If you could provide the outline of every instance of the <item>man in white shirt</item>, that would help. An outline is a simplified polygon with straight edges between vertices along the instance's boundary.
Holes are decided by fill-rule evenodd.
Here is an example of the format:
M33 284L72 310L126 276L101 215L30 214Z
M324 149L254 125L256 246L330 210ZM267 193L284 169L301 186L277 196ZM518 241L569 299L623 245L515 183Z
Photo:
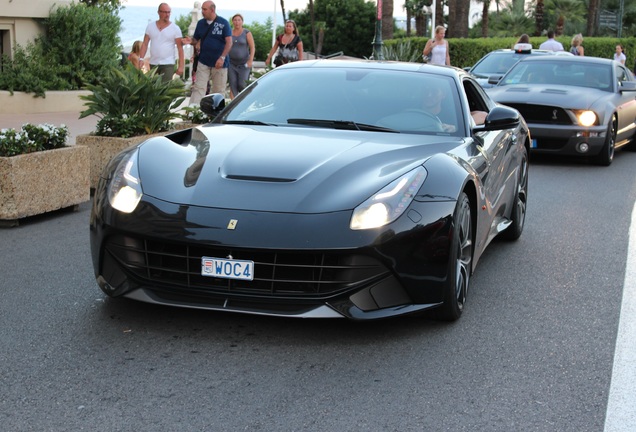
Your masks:
M171 7L166 3L161 3L158 8L159 20L149 23L146 29L144 38L140 53L140 58L145 58L149 43L151 56L150 63L151 69L157 67L158 74L162 76L163 83L169 81L173 78L175 61L175 44L178 52L178 65L176 73L180 76L183 74L185 63L181 29L174 23L170 21Z
M542 43L539 48L543 50L560 51L564 51L564 48L562 44L554 39L555 34L553 30L549 30L547 34L548 40Z

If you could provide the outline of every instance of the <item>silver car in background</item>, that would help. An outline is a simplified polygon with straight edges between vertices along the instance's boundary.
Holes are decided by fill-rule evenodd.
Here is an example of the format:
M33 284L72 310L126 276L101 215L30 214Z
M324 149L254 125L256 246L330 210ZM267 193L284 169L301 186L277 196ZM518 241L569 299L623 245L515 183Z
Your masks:
M517 109L527 122L532 136L531 151L536 152L591 157L596 164L607 166L611 164L616 148L623 147L635 150L633 141L636 130L636 81L630 70L623 65L610 59L570 56L532 56L524 59L515 64L503 78L490 78L495 87L487 89L488 94L497 102Z

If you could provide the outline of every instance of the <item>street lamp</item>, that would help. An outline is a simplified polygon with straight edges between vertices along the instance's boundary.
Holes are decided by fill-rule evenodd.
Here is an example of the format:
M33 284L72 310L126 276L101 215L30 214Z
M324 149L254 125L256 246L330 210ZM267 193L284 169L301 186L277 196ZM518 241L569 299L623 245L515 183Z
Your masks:
M384 60L382 52L383 41L382 40L382 0L377 0L377 12L374 41L372 42L373 48L373 58L377 60Z

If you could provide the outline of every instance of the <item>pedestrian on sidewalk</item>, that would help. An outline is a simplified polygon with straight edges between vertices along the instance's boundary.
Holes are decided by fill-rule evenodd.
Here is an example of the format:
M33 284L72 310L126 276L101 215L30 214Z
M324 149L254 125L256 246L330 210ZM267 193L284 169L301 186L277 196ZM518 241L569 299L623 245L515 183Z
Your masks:
M177 75L182 76L184 71L185 63L182 33L180 28L174 23L170 21L171 9L167 3L161 3L158 8L159 20L149 23L146 29L142 46L140 52L140 58L145 58L149 45L150 47L150 69L157 67L157 71L162 77L163 83L172 80L175 72L175 44L178 52L178 60Z
M216 4L212 1L205 1L202 5L202 12L203 18L198 22L191 40L192 45L198 50L198 64L191 97L190 104L198 104L207 93L207 83L212 80L211 92L225 94L228 72L229 60L228 56L232 46L232 30L228 20L216 14Z

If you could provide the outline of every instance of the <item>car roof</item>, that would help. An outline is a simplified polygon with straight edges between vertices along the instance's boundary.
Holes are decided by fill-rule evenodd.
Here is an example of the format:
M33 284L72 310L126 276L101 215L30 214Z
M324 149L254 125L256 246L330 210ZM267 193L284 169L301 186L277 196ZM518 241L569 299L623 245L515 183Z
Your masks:
M372 69L385 69L399 71L424 72L453 77L461 75L466 75L465 71L456 67L421 63L377 60L361 60L349 59L345 60L335 59L319 59L315 60L308 60L297 62L290 62L275 69L302 68L323 68L338 69L345 68Z
M511 49L496 49L498 50L494 50L487 54L487 55L495 53L513 53L522 55L537 54L551 54L555 52L550 50L535 49L531 49L530 52L518 52L517 50Z
M541 62L547 61L552 63L555 62L575 62L579 63L602 64L611 64L616 63L611 59L601 58L597 57L583 56L573 56L556 56L548 57L542 56L532 57L528 57L520 60L520 62L536 61Z

